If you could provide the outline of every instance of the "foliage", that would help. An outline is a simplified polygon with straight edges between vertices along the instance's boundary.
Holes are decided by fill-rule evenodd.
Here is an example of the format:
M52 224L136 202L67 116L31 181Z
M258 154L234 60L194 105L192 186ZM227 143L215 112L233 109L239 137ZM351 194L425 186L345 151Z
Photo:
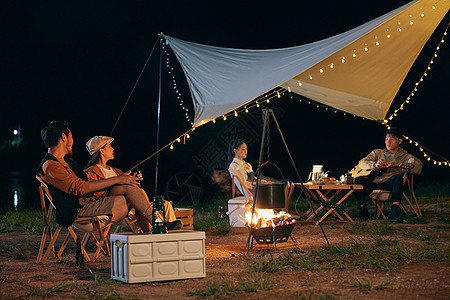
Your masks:
M44 298L57 294L62 292L72 285L73 284L64 284L65 281L63 281L57 285L46 288L44 288L41 283L39 286L31 284L29 280L25 280L20 276L18 276L17 279L18 284L24 288L29 294L29 296L40 296Z
M277 272L282 270L286 268L291 268L309 270L313 270L315 267L314 263L310 257L306 257L302 255L296 255L289 253L275 258L271 255L266 259L259 259L252 263L251 267L253 271L260 272Z
M237 296L243 293L249 293L256 292L259 290L267 290L272 289L273 285L269 277L265 277L262 272L251 272L250 276L243 278L239 278L237 284L236 282L232 282L227 279L223 277L220 282L210 281L207 284L205 288L194 289L188 292L188 296L197 296L201 297L216 296Z
M231 227L229 223L228 218L226 218L219 220L217 213L211 212L205 212L201 213L197 213L194 217L194 226L195 230L205 231L208 233L218 235L225 235L229 233L231 229Z
M353 234L367 233L367 232L372 234L379 235L383 235L394 230L394 227L385 220L381 221L377 221L369 223L360 223L362 222L355 223L349 228L349 232Z
M41 210L35 209L28 209L19 211L9 210L1 211L0 214L2 216L0 219L0 233L11 232L21 229L27 233L36 234L42 232L43 227L43 223L42 219ZM54 227L56 228L56 223L53 223Z

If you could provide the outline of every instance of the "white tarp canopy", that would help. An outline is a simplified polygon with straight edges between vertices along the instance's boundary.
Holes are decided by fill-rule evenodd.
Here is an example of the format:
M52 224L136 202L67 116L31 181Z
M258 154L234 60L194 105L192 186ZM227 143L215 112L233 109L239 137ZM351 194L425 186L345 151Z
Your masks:
M279 86L328 106L372 120L383 120L400 86L423 47L450 7L450 0L418 0L409 3L376 19L344 33L309 44L289 48L265 50L248 50L217 47L193 43L167 36L165 38L179 60L188 81L195 110L194 127L199 126L238 108L266 92Z

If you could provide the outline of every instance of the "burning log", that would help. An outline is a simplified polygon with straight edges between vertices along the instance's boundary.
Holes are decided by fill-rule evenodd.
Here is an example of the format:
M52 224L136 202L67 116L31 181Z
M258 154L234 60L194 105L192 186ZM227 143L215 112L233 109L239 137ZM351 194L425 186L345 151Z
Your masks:
M245 217L247 221L246 224L247 227L256 228L254 229L269 227L274 227L291 224L295 222L295 220L289 213L282 211L276 214L273 209L255 209L255 212L253 216L253 220L252 221L252 214L251 210L248 210Z

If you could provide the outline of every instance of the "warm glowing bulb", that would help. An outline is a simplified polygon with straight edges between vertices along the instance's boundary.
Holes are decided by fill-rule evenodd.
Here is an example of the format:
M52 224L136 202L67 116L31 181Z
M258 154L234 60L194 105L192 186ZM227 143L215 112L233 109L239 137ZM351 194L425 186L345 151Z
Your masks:
M277 98L281 98L281 96L279 92L277 90ZM269 99L267 99L267 102L269 102Z
M400 28L398 28L398 31L401 32L403 30Z
M319 72L322 73L324 72L323 69L320 69Z
M434 6L432 6L433 11L436 7Z
M188 133L186 136L189 140L190 136Z
M174 147L172 143L170 147L171 150L175 148Z
M391 37L389 33L387 36L387 38L390 38Z
M364 49L367 53L368 49L366 46Z
M408 22L412 25L414 24L413 21Z
M299 80L298 82L298 85L301 86L302 86L302 84Z
M330 65L330 68L333 68L334 66L334 64L332 62Z
M291 89L288 85L288 92L291 92Z
M226 121L227 119L227 117L225 116L223 116L223 120Z
M216 123L216 120L214 119L211 121L214 123Z
M247 113L250 111L246 108L245 111Z
M381 44L377 41L375 44L378 46Z
M177 142L181 142L181 139L179 138L177 138Z
M238 116L237 111L234 111L235 118L236 117Z
M345 57L342 57L341 62L344 63L345 63Z
M356 53L352 53L354 54L351 56L356 57Z
M312 75L309 75L309 79L312 80L313 79Z
M422 12L421 17L424 17L424 13L423 14Z
M258 109L260 107L259 103L256 102L256 105Z

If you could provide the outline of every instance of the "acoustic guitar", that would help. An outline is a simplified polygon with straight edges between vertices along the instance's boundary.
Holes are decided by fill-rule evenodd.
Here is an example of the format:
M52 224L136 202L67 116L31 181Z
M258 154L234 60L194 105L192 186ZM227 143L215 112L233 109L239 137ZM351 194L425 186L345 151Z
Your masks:
M415 166L412 164L401 164L397 166L383 167L376 167L365 169L360 168L358 164L353 169L349 171L349 173L353 178L360 177L365 177L370 180L372 180L379 176L380 176L385 173L388 169L395 168L401 168L403 172L411 169Z

